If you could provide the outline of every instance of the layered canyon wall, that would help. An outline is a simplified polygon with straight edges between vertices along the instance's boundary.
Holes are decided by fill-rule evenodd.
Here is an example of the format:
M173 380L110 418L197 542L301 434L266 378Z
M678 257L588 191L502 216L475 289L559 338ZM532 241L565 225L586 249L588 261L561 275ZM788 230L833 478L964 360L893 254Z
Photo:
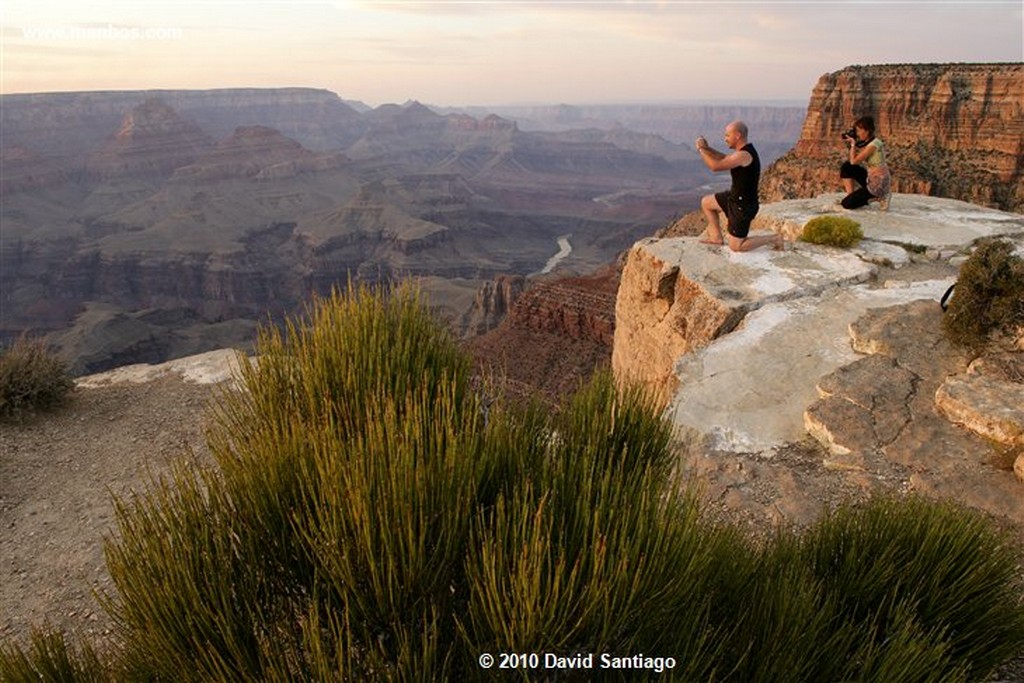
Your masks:
M588 275L536 280L524 290L516 292L518 283L499 280L487 291L493 293L503 290L501 305L507 306L507 313L497 326L466 341L466 348L496 384L511 397L544 399L554 403L575 390L592 375L596 368L609 367L615 324L615 301L620 279L617 264L610 264ZM481 312L479 300L473 310ZM487 310L495 310L492 303Z
M458 321L471 288L499 276L522 277L538 271L559 247L558 236L573 235L573 265L604 263L642 234L649 222L663 221L686 202L706 172L690 148L630 131L533 134L498 116L441 115L416 102L357 112L328 91L288 88L275 90L157 91L0 96L4 117L4 167L0 187L0 343L26 332L49 336L79 373L137 361L153 362L250 340L253 322L296 311L307 297L353 280L372 282L408 277L427 278L438 306ZM466 325L470 332L488 330L508 311L514 291L509 295Z
M153 90L15 94L3 95L4 129L4 145L23 144L49 157L77 157L91 152L99 140L121 127L126 112L148 101L159 100L199 127L214 140L227 137L239 126L263 125L274 128L314 150L338 149L352 143L368 127L360 113L346 104L334 93L323 88L233 88L209 90Z
M839 137L859 116L870 115L875 119L877 136L885 143L895 191L953 198L1013 212L1024 212L1024 63L998 64L915 64L852 66L821 76L812 93L800 137L795 147L767 169L762 180L762 202L768 202L841 191L838 168L845 156L846 146Z
M703 135L712 140L720 140L726 124L737 118L745 121L751 130L762 159L767 163L787 152L799 136L804 115L803 106L790 102L752 104L732 103L706 104L689 103L673 104L600 105L566 105L507 106L487 109L472 106L466 110L476 115L492 111L517 122L521 129L532 131L560 131L579 130L632 131L656 135L676 144L691 145L696 137Z

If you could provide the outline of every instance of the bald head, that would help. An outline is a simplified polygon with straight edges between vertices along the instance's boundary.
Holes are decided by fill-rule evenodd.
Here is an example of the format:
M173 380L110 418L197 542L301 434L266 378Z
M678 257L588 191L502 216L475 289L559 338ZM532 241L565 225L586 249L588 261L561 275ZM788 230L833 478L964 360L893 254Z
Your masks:
M745 140L748 138L748 127L743 121L739 120L735 120L728 124L727 128L731 128L737 134Z
M729 123L725 128L725 132L724 137L727 144L731 149L738 150L745 146L747 142L748 129L745 123L738 120Z

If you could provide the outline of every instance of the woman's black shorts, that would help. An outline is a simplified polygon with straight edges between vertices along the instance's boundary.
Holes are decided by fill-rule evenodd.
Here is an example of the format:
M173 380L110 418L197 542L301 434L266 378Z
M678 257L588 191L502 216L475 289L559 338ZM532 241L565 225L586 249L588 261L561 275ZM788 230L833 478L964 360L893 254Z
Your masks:
M847 179L851 179L858 183L861 187L856 188L841 200L841 205L847 209L855 209L867 205L874 196L867 188L868 171L865 167L845 161L840 168L840 178Z
M840 178L847 178L852 179L861 185L866 187L867 183L868 172L866 168L862 166L853 164L848 161L844 161L840 168Z

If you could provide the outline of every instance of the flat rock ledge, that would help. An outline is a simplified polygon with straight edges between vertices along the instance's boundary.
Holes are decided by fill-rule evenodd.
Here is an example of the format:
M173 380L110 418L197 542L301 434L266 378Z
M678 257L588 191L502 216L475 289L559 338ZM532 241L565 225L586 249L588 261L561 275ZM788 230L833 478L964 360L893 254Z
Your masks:
M941 310L932 302L920 301L892 308L871 310L850 327L851 344L869 354L819 379L817 386L820 397L804 411L806 430L825 447L836 467L856 469L882 476L898 471L907 483L907 488L949 497L997 515L1024 522L1024 492L1009 471L1019 450L1024 453L1024 353L1016 352L983 357L967 365L967 355L950 347L941 331Z
M168 376L178 377L187 382L197 384L218 384L239 377L238 352L232 349L220 349L204 353L172 360L157 364L134 364L120 367L104 372L81 377L76 380L76 387L87 389L114 385L122 383L142 384Z
M861 246L874 250L880 245L909 247L933 260L948 260L982 237L1015 237L1024 234L1024 216L980 206L958 200L910 194L893 194L888 211L881 211L876 203L859 210L847 210L839 206L842 193L826 193L813 198L785 200L764 205L751 225L753 229L769 230L783 234L787 239L796 240L802 232L804 224L812 218L823 215L840 215L849 217L860 223L865 236ZM894 250L884 250L898 262L904 262L904 257Z
M879 490L914 491L957 500L1024 525L1024 491L1012 471L1024 478L1024 448L1020 444L1020 378L1001 361L1001 374L951 348L942 333L940 301L979 238L1007 238L1024 256L1024 217L953 200L898 194L887 213L874 207L854 212L836 210L837 194L764 205L753 228L780 232L791 238L815 215L848 214L860 223L866 235L856 249L840 250L797 242L784 252L764 248L741 254L702 244L693 236L638 241L626 256L618 293L612 365L617 378L638 380L662 399L684 446L683 467L701 482L709 498L729 509L748 510L753 524L806 524L822 512L824 501L865 496ZM1016 357L1024 352L1024 334Z
M680 386L675 365L687 354L703 348L737 327L751 312L776 303L805 299L842 286L864 282L874 277L877 268L846 251L801 244L798 250L776 251L766 248L746 253L735 253L726 248L701 244L696 238L645 239L635 244L627 256L616 301L616 322L612 362L616 376L638 380L655 390L662 401L668 401Z

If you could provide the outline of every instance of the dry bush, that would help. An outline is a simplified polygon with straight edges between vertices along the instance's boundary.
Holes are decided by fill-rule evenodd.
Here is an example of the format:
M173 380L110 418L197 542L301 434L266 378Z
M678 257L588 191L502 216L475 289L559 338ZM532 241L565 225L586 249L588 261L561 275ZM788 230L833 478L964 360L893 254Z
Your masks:
M1013 244L1003 240L989 240L980 244L962 266L943 323L944 333L953 344L962 347L979 349L994 339L1015 336L1024 324L1024 260L1015 254Z
M41 341L22 337L0 353L0 420L5 421L17 420L34 412L52 409L60 404L75 384L68 373L67 364L49 350Z

